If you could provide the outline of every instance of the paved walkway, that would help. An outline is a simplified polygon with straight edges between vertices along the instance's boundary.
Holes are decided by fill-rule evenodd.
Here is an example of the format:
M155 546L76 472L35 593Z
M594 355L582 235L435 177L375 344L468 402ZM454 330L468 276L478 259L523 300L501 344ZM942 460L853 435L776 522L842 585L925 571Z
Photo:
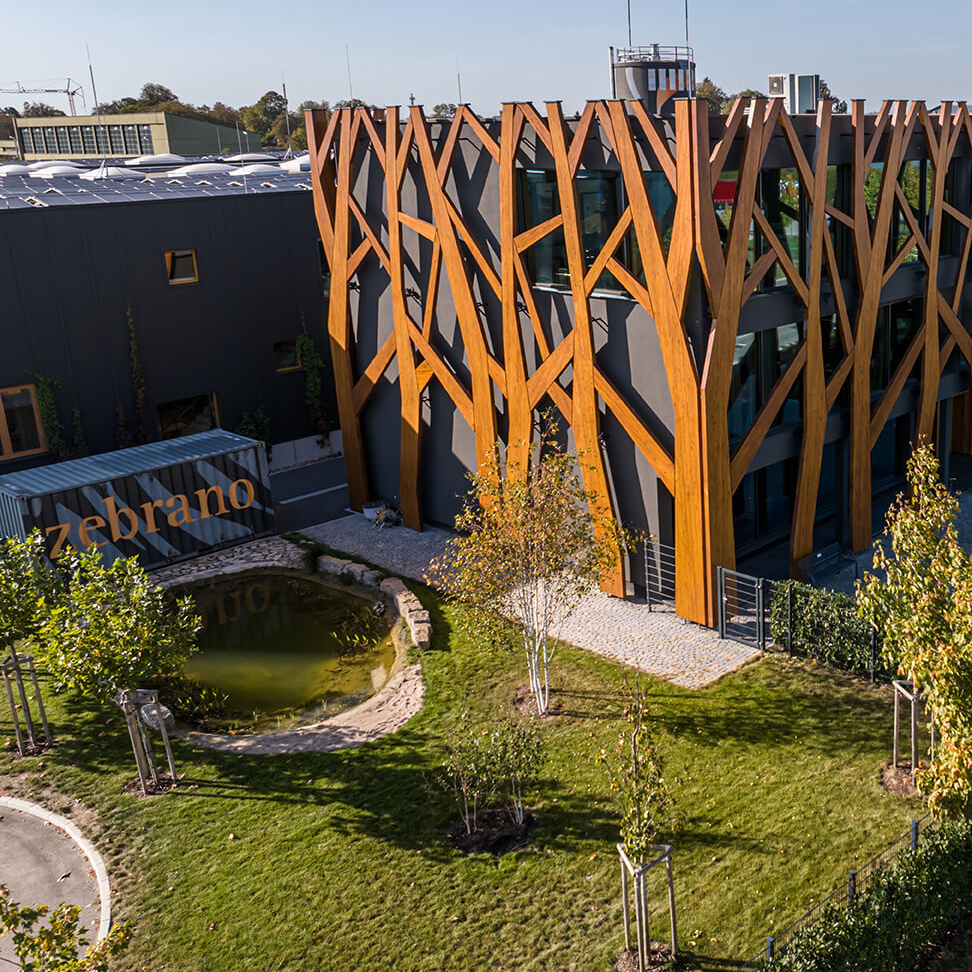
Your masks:
M27 906L46 905L53 909L62 901L82 907L81 917L91 943L106 935L110 921L108 880L101 858L70 821L27 801L0 796L0 883L9 886L12 900ZM0 941L0 971L19 968L9 938L4 936Z
M721 640L716 632L678 619L670 610L659 609L651 610L643 603L616 599L599 592L584 598L561 626L560 636L564 641L687 688L702 688L759 656L759 651L729 640ZM443 530L431 528L419 533L400 527L376 529L360 515L353 515L305 529L303 533L333 548L367 560L400 575L422 581L432 558L443 552L451 535Z

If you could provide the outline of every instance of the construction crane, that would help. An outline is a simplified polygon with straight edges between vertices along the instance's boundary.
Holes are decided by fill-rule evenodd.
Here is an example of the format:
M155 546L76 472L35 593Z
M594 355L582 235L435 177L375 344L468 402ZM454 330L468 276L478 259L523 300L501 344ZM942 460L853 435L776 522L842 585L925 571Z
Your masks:
M85 103L83 88L71 79L67 78L65 84L61 87L29 87L18 81L9 87L0 87L0 93L33 94L53 94L58 93L67 95L71 115L76 116L75 96L80 96L83 104ZM33 84L39 85L45 82L27 82L28 85Z

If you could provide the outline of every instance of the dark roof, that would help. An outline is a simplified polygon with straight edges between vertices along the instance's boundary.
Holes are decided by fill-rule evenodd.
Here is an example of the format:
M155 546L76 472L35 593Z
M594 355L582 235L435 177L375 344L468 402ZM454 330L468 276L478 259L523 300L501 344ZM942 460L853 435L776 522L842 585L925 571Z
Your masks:
M78 488L135 474L149 472L172 465L205 459L257 445L256 441L224 430L214 430L173 439L150 443L112 452L37 467L0 476L0 493L15 497L41 496L67 489Z
M74 177L57 177L45 179L22 175L0 176L0 211L88 204L128 203L205 196L218 196L305 191L311 189L310 172L288 173L258 174L245 177L218 174L171 177L158 177L142 180L129 179L89 181Z

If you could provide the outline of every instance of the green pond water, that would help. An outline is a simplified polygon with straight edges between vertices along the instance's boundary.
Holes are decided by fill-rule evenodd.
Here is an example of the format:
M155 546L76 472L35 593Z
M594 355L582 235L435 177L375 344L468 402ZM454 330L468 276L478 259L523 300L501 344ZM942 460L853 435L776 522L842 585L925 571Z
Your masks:
M192 595L205 625L199 636L199 650L186 662L185 673L197 682L214 688L228 696L227 723L259 728L308 723L341 712L373 696L388 680L397 654L390 638L390 619L375 613L375 603L304 577L279 573L252 573L185 586L178 593Z

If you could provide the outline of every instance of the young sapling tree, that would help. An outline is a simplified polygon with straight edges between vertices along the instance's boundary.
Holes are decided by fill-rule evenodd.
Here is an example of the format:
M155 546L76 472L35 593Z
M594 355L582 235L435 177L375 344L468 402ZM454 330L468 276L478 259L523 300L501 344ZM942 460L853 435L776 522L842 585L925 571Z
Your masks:
M585 489L578 475L579 459L558 441L556 423L546 417L533 450L512 447L504 456L499 445L477 473L470 475L472 487L465 504L455 520L457 534L444 554L430 565L429 581L466 607L469 625L478 637L504 631L512 624L524 648L530 690L539 715L548 714L550 701L549 670L561 624L583 596L593 590L600 577L616 563L621 543L621 531L602 498ZM512 457L527 454L525 462Z

